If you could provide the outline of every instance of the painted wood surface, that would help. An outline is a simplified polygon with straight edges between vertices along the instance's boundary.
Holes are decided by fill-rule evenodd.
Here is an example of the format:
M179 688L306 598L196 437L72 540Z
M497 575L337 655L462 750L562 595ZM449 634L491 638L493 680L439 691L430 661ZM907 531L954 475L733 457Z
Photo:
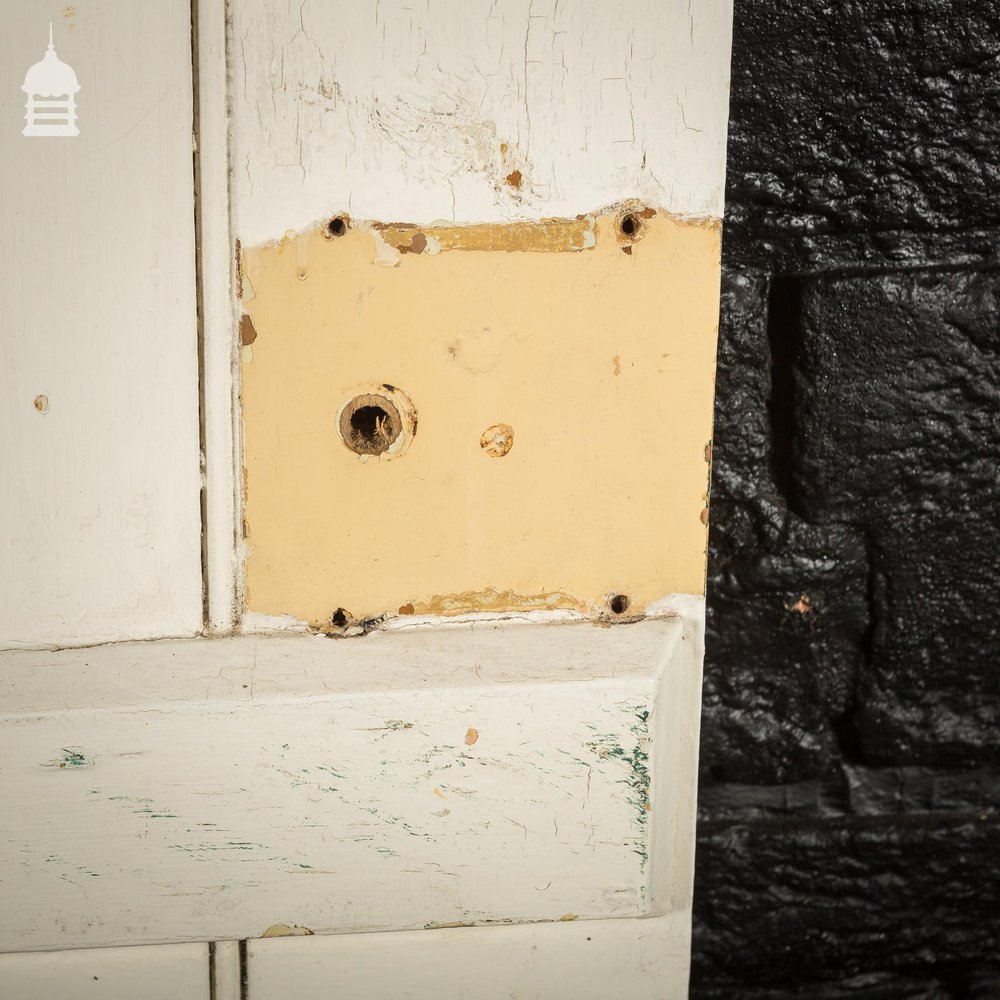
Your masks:
M634 1L612 5L436 0L418 6L392 1L349 9L240 0L233 4L233 224L240 246L246 610L336 628L405 614L569 608L600 618L620 604L633 617L666 594L703 592L728 82L730 4ZM342 423L354 401L386 392L402 397L408 433L393 431L393 409L379 427L393 442L382 454L353 454Z
M634 209L549 224L386 230L354 221L344 235L330 239L324 228L243 255L244 310L255 334L241 368L246 481L246 604L252 612L295 616L323 629L339 609L362 621L403 614L563 607L607 618L638 616L667 593L703 591L707 540L707 500L718 304L720 233L718 225L682 223L651 209ZM387 407L386 382L412 406L414 428L401 453L357 454L346 446L337 414L358 395ZM456 240L454 251L398 253L383 267L387 239L406 245ZM482 447L487 428L503 424L511 442L501 456Z
M212 1000L210 986L209 947L205 944L184 944L169 946L103 949L0 955L0 996L5 1000L137 1000Z
M557 0L437 0L414 5L396 0L350 5L233 0L236 232L246 246L272 240L341 211L358 218L421 223L445 220L460 223L573 216L633 197L680 215L722 217L731 25L730 0L636 0L607 4L561 3Z
M299 636L113 645L80 652L7 654L2 664L2 797L9 804L1 822L3 895L19 903L0 912L0 950L16 950L262 936L272 925L299 925L318 932L642 915L687 909L690 890L689 850L673 851L693 836L693 785L688 779L696 752L701 647L697 603L680 602L685 614L611 629L589 625L464 624L380 633L358 641Z
M193 4L196 60L195 93L198 114L196 142L197 231L202 345L201 362L205 485L203 523L204 582L208 634L226 634L237 624L241 581L239 527L242 486L239 475L239 389L237 366L236 256L230 216L230 147L229 30L226 0L199 0Z
M98 0L75 7L18 3L6 5L0 41L0 116L4 130L0 160L0 227L4 264L0 272L3 363L0 367L0 465L5 470L0 501L0 646L80 643L191 634L201 627L198 388L193 225L191 45L189 7L169 0ZM77 102L78 137L22 137L23 73L44 54L50 17L58 56L75 69L80 85Z
M309 928L316 936L254 945L250 971L258 997L286 995L292 977L317 996L334 970L347 996L410 982L414 996L447 996L453 983L474 997L473 961L498 985L555 996L569 983L578 997L605 987L608 969L631 996L681 996L687 976L703 613L700 597L680 595L638 623L607 628L571 619L580 612L530 612L546 626L481 615L457 624L414 615L355 641L296 634L104 645L76 651L20 651L0 656L0 790L11 807L0 814L2 896L0 952L238 938ZM685 220L720 217L728 82L729 2L636 1L600 8L554 2L322 5L231 0L232 230L224 220L223 5L199 3L202 203L204 290L208 628L226 629L235 559L227 537L242 489L242 470L224 461L233 434L228 239L250 250L343 211L363 222L480 224L586 215L630 197ZM34 398L41 373L60 372L47 412L14 410L2 457L23 474L0 500L5 521L19 521L3 559L11 642L56 644L196 632L200 627L198 416L192 234L190 33L186 5L100 1L66 18L79 74L80 136L23 168L42 182L49 230L70 219L101 251L79 257L80 241L43 240L26 203L0 208L28 263L5 278L26 291L8 329L36 332L13 343L9 399ZM38 274L54 267L70 287L82 337L54 340L66 316ZM63 392L84 399L48 440ZM384 265L401 256L399 226L384 230ZM217 989L236 988L230 943ZM473 922L475 929L401 930ZM256 618L250 628L295 623ZM514 955L526 971L502 967Z
M284 938L249 942L248 955L249 1000L286 1000L292 982L296 1000L508 1000L521 997L554 1000L680 1000L688 995L689 932L685 915L673 914L647 919L594 920L485 928L465 928L404 933L330 936L325 938Z

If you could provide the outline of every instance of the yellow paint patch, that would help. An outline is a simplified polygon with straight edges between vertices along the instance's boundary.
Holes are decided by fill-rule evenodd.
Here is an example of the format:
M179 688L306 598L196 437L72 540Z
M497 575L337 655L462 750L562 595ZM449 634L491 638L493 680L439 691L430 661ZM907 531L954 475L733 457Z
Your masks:
M625 595L636 613L669 592L703 592L707 533L700 521L707 481L704 448L711 432L720 253L720 225L631 210L637 222L628 256L621 253L623 208L572 220L461 227L374 226L352 221L340 238L327 238L324 226L278 243L241 250L243 305L254 328L253 359L242 371L247 536L247 608L324 625L337 607L349 607L359 621L385 613L444 614L570 609L593 613L609 593ZM344 446L337 419L346 402L385 383L411 398L419 420L409 448L394 461L362 461ZM497 461L484 457L483 434L501 418L515 432L517 444ZM628 378L614 374L623 356L628 358ZM427 240L419 253L413 242L418 232Z
M291 936L311 936L315 933L310 929L296 925L278 924L273 924L260 937L267 938Z

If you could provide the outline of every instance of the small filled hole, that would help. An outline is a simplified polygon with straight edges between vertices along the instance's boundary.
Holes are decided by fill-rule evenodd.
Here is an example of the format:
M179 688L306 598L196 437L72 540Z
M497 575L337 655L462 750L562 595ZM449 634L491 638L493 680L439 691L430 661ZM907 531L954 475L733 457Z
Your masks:
M344 235L348 228L347 221L341 217L336 217L331 219L327 226L327 234L331 237L340 237Z
M330 620L332 625L339 628L343 628L347 626L351 619L349 612L342 608L338 608L331 616Z
M398 409L388 398L378 395L368 394L354 398L344 409L340 418L340 432L347 447L358 455L380 455L389 450L403 432L403 423Z
M626 595L620 594L614 594L608 600L608 605L610 609L614 614L619 615L624 614L628 609L630 605L629 599Z
M630 238L635 236L639 229L640 224L639 220L635 215L627 214L620 221L620 227L621 231L625 236Z

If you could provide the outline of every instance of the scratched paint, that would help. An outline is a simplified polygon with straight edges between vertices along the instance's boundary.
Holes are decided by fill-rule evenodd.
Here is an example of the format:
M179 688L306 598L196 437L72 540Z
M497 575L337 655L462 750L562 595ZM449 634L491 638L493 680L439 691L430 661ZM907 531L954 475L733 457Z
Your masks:
M343 634L366 634L405 606L423 614L566 609L603 616L608 594L626 595L633 617L666 593L703 591L707 529L702 519L708 481L703 447L710 437L721 231L718 222L681 220L634 201L566 220L457 226L389 225L336 217L309 230L241 252L244 330L254 329L253 354L242 363L247 609L268 615L290 615L325 630L331 623ZM377 401L386 384L412 401L415 431L401 455L356 454L344 446L341 424L348 400ZM386 417L368 407L369 432L375 440Z
M9 686L0 727L18 736L5 744L0 792L20 805L8 818L0 876L18 907L0 912L0 949L139 944L185 935L254 937L276 924L309 928L317 934L453 923L472 924L653 915L659 911L650 873L656 836L672 842L677 771L656 756L683 741L681 729L652 727L652 707L662 679L665 704L697 706L698 654L677 617L606 630L585 622L552 626L480 623L380 633L359 644L331 642L305 635L199 641L210 661L197 658L190 643L107 645L89 651L86 677L67 653L35 655L44 668L3 664ZM112 689L92 686L93 671L128 680L128 704ZM48 816L72 815L72 836ZM673 870L674 858L661 850L658 865ZM75 919L53 923L53 906ZM86 885L86 900L65 895ZM132 901L126 913L114 907L123 897ZM688 803L694 789L676 788ZM87 926L95 911L108 916Z
M45 766L63 769L75 769L93 767L96 761L92 757L88 757L81 748L63 748L57 757L46 762Z

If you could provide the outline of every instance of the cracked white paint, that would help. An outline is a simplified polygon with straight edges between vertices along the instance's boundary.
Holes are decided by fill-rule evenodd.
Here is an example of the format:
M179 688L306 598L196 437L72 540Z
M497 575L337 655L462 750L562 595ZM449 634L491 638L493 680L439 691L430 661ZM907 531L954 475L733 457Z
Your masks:
M622 3L572 3L561 0L434 0L326 5L315 1L236 0L232 7L236 66L234 80L234 178L237 233L246 246L272 240L341 210L355 217L426 224L440 219L460 223L564 217L634 197L680 216L722 217L727 116L731 3L634 0ZM521 173L520 187L506 181L515 170Z

